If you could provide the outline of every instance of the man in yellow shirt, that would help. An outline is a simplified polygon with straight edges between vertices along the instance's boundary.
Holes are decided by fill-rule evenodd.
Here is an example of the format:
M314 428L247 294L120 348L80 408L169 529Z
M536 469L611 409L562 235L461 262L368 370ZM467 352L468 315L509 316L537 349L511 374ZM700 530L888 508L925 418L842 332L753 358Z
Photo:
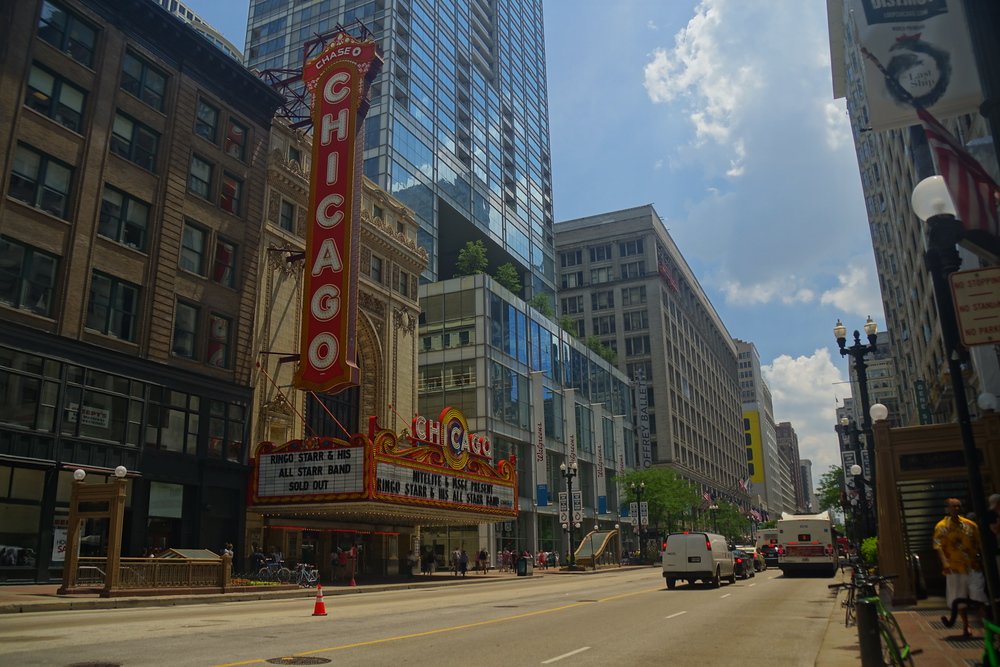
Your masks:
M950 498L945 501L948 515L936 524L933 533L933 547L937 552L941 562L942 572L946 577L946 599L950 608L956 598L969 598L983 603L987 601L981 562L981 546L979 529L976 523L961 516L962 504L958 498ZM966 607L961 607L960 614L963 624L963 636L971 637Z

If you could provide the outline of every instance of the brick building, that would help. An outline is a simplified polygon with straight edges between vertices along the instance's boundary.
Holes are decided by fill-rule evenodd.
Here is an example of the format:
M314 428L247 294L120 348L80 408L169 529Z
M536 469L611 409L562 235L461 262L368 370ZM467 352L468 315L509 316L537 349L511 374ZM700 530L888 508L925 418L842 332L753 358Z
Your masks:
M125 526L125 555L137 555L150 545L219 548L219 540L237 541L243 532L252 374L256 359L253 337L264 209L268 131L280 97L192 29L148 0L28 0L0 5L0 189L0 545L13 557L0 564L0 580L59 578L62 558L59 548L73 469L88 470L87 482L102 483L116 465L125 465L133 478ZM97 524L84 526L83 549L99 553L107 528Z

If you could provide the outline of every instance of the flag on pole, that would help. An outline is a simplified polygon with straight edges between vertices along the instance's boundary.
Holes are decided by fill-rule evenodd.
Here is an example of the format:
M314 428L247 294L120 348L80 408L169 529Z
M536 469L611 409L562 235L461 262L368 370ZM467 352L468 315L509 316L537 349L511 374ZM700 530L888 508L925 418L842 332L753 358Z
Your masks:
M997 207L1000 188L978 161L968 153L959 141L926 109L917 106L917 114L920 119L938 170L951 196L959 219L966 230L980 230L1000 237L1000 218Z
M707 502L710 503L712 502L712 497L707 491L702 494L703 499Z

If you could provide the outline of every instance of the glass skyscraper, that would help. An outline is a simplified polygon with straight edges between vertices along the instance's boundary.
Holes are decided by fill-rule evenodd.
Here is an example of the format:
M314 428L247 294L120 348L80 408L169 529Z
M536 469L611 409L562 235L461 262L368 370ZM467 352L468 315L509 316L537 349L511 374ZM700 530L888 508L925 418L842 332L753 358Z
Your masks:
M251 0L246 47L246 66L259 70L300 68L304 42L341 24L357 36L361 22L383 49L386 64L372 88L372 104L365 127L364 174L414 210L420 225L418 242L429 252L430 262L423 281L451 278L459 250L469 241L484 240L492 269L511 261L521 275L525 298L554 292L551 179L542 0Z

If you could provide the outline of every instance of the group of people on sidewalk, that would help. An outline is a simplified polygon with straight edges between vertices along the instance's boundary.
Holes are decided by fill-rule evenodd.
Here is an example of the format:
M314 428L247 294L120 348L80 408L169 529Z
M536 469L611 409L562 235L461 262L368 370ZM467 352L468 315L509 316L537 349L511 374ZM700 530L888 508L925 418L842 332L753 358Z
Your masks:
M966 600L959 612L963 627L963 637L972 638L968 614L969 600L979 603L976 607L980 615L988 602L982 560L984 553L996 554L997 538L1000 533L1000 516L997 509L1000 504L1000 493L989 496L987 514L984 523L988 528L987 534L981 535L977 521L962 515L962 502L957 498L947 498L945 507L947 515L935 525L932 539L933 547L938 554L946 581L946 602L951 608L956 600Z

